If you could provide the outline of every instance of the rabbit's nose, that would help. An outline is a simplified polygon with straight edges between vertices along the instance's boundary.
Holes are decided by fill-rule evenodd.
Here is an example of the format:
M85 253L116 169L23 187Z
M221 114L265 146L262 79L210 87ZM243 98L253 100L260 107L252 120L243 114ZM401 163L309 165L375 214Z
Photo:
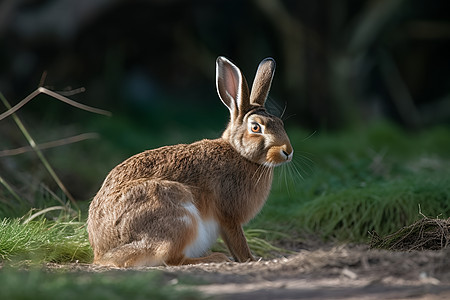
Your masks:
M281 149L281 153L283 157L284 157L286 161L290 161L291 160L293 156L293 152L294 152L292 148L292 147L285 146Z

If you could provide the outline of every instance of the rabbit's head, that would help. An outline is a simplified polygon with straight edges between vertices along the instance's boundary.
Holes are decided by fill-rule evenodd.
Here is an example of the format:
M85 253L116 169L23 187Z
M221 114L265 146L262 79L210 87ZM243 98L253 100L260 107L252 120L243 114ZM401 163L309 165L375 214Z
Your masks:
M268 113L264 106L268 95L275 70L275 61L271 58L267 58L262 61L259 66L250 92L245 78L241 71L232 63L224 57L218 57L216 64L216 86L220 98L230 111L230 121L222 136L222 138L228 141L241 155L253 162L264 165L269 167L273 167L291 160L293 155L293 149L286 133L281 119Z

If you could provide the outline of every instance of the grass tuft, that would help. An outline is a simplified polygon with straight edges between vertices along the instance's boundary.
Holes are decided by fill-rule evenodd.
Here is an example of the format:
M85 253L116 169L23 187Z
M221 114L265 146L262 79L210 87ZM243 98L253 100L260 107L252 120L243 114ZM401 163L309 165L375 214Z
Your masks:
M335 238L346 241L367 241L369 231L375 231L382 235L395 231L399 228L411 224L420 217L419 206L423 207L423 212L428 215L441 215L450 216L450 178L428 179L419 176L411 179L399 179L386 182L375 183L367 187L349 188L319 197L305 204L300 211L301 227L308 231L318 233L325 238Z
M71 221L72 222L54 222L45 220L31 221L25 224L18 219L3 219L0 224L0 259L9 261L20 259L30 260L35 263L50 262L62 263L79 261L80 262L91 262L92 258L92 251L88 241L84 223Z

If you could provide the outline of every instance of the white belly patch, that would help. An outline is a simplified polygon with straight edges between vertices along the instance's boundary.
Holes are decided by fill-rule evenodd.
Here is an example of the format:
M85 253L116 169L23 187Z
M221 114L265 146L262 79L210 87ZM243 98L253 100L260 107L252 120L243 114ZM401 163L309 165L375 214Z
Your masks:
M211 219L207 220L203 220L200 216L199 212L195 205L191 203L186 203L182 205L189 212L192 219L188 223L193 224L197 223L197 234L195 239L189 244L188 244L184 250L184 255L190 258L201 257L212 245L216 241L219 234L219 225L215 220Z

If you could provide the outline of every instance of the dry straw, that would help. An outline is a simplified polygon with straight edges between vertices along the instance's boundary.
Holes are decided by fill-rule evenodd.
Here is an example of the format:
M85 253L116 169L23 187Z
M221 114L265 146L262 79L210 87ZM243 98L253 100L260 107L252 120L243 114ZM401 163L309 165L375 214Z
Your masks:
M382 237L375 232L371 232L371 248L375 248L402 251L412 251L417 250L421 251L426 250L438 250L446 248L449 246L450 238L450 218L446 219L434 219L423 216L423 218L408 226L404 227L392 234Z

